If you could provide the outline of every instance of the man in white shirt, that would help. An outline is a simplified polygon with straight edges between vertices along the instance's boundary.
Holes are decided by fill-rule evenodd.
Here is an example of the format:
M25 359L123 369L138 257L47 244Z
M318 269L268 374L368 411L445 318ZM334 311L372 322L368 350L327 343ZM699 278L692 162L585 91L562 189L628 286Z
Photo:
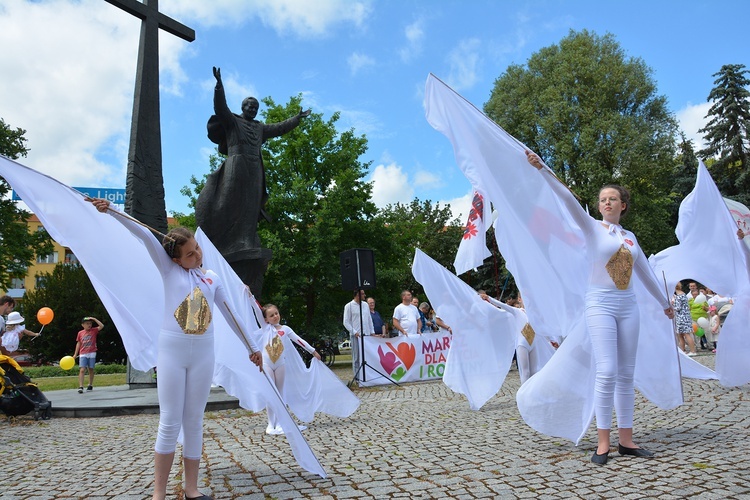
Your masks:
M363 331L365 336L374 334L374 328L368 306L361 303L367 298L364 290L354 291L354 299L345 305L343 317L343 324L350 335L350 339L354 377L358 379L361 360L360 347L360 338Z
M412 303L412 295L410 291L404 290L401 295L402 301L394 310L393 317L394 328L402 335L408 336L411 335L417 335L421 330L421 323L419 311Z

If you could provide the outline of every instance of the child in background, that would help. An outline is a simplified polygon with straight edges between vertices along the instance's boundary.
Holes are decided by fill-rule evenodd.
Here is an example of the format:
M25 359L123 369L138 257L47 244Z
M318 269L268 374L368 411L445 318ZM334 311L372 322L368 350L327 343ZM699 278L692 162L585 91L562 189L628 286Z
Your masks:
M280 324L280 314L276 305L268 304L262 309L267 325L262 332L264 344L262 351L264 368L269 377L275 384L280 394L284 399L284 386L286 367L286 355L299 355L295 352L290 354L287 352L291 346L287 343L286 349L282 340L285 336L290 342L294 341L320 361L320 354L311 346L294 332L290 327ZM268 426L265 433L274 435L283 434L283 430L279 424L276 416L269 406L268 411ZM300 426L300 430L304 430L305 426Z
M41 334L33 332L26 329L23 323L25 321L19 312L14 311L9 314L7 319L5 332L2 336L2 345L9 354L18 350L20 340L22 336L37 337Z
M89 378L89 384L86 391L93 391L94 369L96 358L97 345L96 343L98 335L105 326L97 319L93 317L84 317L82 323L83 330L78 331L74 357L79 357L79 364L80 368L79 375L79 385L78 394L83 393L84 378L86 370L88 370ZM93 326L96 321L97 327Z
M718 336L720 332L721 328L721 324L716 305L709 306L710 327L711 335L713 339L713 347L712 352L716 353L717 346L718 342Z

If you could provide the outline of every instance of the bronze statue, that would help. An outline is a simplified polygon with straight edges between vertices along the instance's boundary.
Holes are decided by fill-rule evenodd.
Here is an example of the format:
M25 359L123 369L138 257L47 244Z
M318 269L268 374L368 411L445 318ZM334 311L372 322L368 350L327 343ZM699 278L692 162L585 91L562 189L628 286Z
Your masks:
M268 198L261 149L265 140L285 134L299 125L301 119L309 115L310 109L280 123L268 124L255 120L259 106L258 100L253 97L245 98L242 103L242 115L233 114L228 107L219 67L212 70L216 80L214 95L214 115L210 117L207 125L209 138L227 158L218 169L210 173L196 203L196 219L198 224L256 297L260 297L264 274L271 257L271 251L262 248L257 232L257 224L261 216L270 222L270 218L265 211L265 204Z

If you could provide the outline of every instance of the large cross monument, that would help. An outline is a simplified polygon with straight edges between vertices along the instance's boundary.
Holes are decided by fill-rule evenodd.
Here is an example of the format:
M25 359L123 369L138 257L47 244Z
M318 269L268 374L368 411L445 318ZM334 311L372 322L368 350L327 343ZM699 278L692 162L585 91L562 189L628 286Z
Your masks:
M125 211L142 222L163 233L167 233L167 223L162 166L159 87L159 61L158 46L159 28L164 30L189 42L195 41L195 31L158 11L158 0L104 0L142 20L135 86L133 111L127 171Z

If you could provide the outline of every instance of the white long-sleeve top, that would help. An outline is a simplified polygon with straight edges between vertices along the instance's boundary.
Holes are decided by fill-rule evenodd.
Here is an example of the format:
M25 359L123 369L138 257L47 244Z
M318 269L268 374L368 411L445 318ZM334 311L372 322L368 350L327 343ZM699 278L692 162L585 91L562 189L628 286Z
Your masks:
M117 213L112 213L113 217L121 223L144 245L160 273L164 284L164 309L161 330L179 333L186 333L178 322L175 313L182 303L193 295L197 286L205 297L210 309L216 304L233 331L240 339L250 353L258 351L258 347L251 337L243 335L235 323L226 305L228 301L223 285L219 277L213 271L198 269L186 269L173 261L153 234L143 231L142 227L128 217L124 217ZM213 322L210 320L205 334L213 334Z
M355 335L363 331L365 335L370 335L374 334L374 328L368 305L361 303L362 321L360 324L360 303L353 300L345 305L343 315L343 323L350 336Z
M587 261L590 262L589 277L589 289L619 290L606 269L606 265L615 253L623 246L631 253L633 260L633 270L651 295L666 309L672 306L641 249L634 234L617 225L594 219L584 211L568 190L550 171L543 169L541 173L546 181L556 193L580 227L586 238ZM633 285L632 278L628 284L627 290L632 290Z

